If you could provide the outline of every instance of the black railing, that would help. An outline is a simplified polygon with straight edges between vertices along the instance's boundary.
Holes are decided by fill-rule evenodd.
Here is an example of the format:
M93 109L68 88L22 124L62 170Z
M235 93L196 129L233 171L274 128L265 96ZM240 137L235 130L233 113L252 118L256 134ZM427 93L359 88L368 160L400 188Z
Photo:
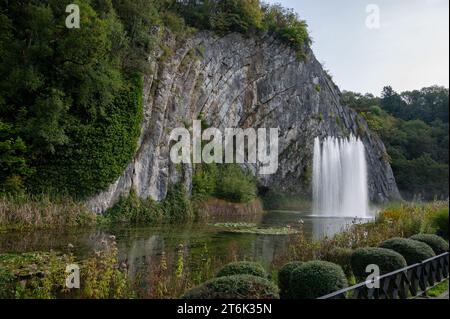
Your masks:
M369 283L373 287L374 281L368 281L336 292L319 298L320 299L404 299L415 298L426 294L427 290L442 282L449 277L449 252L440 255L411 266L383 275L378 278L379 282L379 288L369 288Z

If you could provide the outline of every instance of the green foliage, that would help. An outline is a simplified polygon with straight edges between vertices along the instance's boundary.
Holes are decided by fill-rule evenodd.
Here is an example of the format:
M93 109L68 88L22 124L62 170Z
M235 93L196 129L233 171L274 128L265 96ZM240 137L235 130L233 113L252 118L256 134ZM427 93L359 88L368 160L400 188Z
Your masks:
M36 170L36 174L27 179L29 173L5 171L6 177L1 176L0 184L14 184L18 187L25 181L29 192L53 192L84 198L106 187L120 175L134 152L142 113L141 105L142 85L134 80L136 74L124 66L123 61L128 61L127 53L135 51L110 0L98 1L79 0L82 27L78 29L65 28L66 4L55 0L40 1L2 2L0 8L3 34L0 38L0 70L2 77L0 84L0 115L2 130L9 129L7 140L11 143L7 154L17 160L16 170L23 170L25 164ZM6 141L3 135L0 142Z
M118 223L145 224L154 223L162 220L164 213L158 204L149 199L150 200L141 200L133 190L128 197L121 197L119 201L105 214L105 219L113 224Z
M447 88L436 86L427 87L420 90L408 91L399 94L388 86L383 89L381 102L382 108L394 116L406 121L420 119L430 124L436 120L448 123L449 117L449 97Z
M292 12L278 7L262 6L258 0L187 1L182 3L174 0L77 0L81 13L81 29L65 28L66 4L58 0L2 1L0 7L0 118L0 193L13 193L25 190L36 193L53 193L85 199L106 188L120 176L135 151L142 115L142 72L149 71L148 57L154 49L165 48L161 40L166 28L179 37L184 37L192 31L188 26L215 31L219 33L237 32L252 34L260 30L270 30L301 51L308 42L306 24ZM230 193L222 187L213 187L213 175L199 172L194 178L194 186L200 199L218 191L222 198L245 202L254 198L256 192L248 177L235 169L224 168L226 173L231 173L224 181L229 187L235 187L236 191ZM176 215L182 213L173 205L166 209Z
M1 267L0 268L0 299L13 299L15 296L15 278L13 274L8 270Z
M233 275L235 276L230 276L213 279L187 292L182 298L185 299L261 299L279 299L278 289L275 285L266 279L259 277L248 275Z
M215 1L209 0L205 1L201 4L194 0L190 0L177 6L178 11L184 18L187 24L202 30L212 30L220 34L224 34L232 32L238 32L246 35L256 33L260 31L268 31L276 37L293 47L298 53L299 57L303 58L305 54L306 48L311 42L308 32L306 22L300 19L294 11L286 9L278 5L261 4L260 0L223 0Z
M11 193L17 193L22 191L24 186L24 179L32 174L33 170L28 167L27 158L27 149L25 144L21 138L14 135L12 125L4 123L0 119L0 194Z
M118 251L114 239L105 239L99 244L99 249L94 256L78 261L71 255L62 255L55 252L46 253L40 252L17 254L6 254L0 255L0 287L7 290L0 289L0 294L4 294L8 298L33 299L78 298L104 299L133 297L126 272L118 266ZM81 289L66 290L65 283L67 275L65 266L76 263L80 266Z
M259 263L251 262L236 262L228 264L221 268L217 274L217 277L223 277L237 275L250 275L263 278L267 278L268 276L264 268Z
M353 252L353 250L349 248L336 247L336 248L330 250L323 258L323 260L334 263L340 266L342 266L341 267L348 278L352 275L351 259Z
M194 218L194 213L191 201L187 196L184 185L178 183L169 188L166 198L161 202L156 202L150 199L143 200L136 195L135 191L131 191L130 195L121 197L119 201L110 209L106 212L104 222L108 223L137 224L148 224L165 221L174 222L178 222L190 220Z
M422 242L426 244L431 247L436 255L439 255L449 251L449 245L447 241L436 235L432 234L418 234L411 237L410 238L410 239Z
M370 94L363 95L351 92L343 92L343 103L355 109L365 118L370 128L380 136L386 146L388 153L387 157L390 161L400 190L405 198L411 199L416 198L428 200L432 200L436 198L448 198L448 129L448 89L440 87L429 87L418 91L397 93L389 87L384 89L381 99Z
M377 265L380 270L380 274L383 275L394 271L400 269L407 267L406 259L400 254L392 250L383 248L370 248L362 248L355 250L351 256L351 267L356 278L362 281L365 281L369 275L366 271L366 267L369 265Z
M378 246L382 248L390 249L397 252L402 255L405 259L408 265L413 265L421 262L435 256L433 249L425 243L417 241L410 239L397 238L393 238L385 241Z
M290 262L281 267L278 273L278 285L280 293L280 298L283 299L291 299L292 297L290 289L290 280L292 272L303 264L302 262Z
M238 164L225 164L220 167L218 182L216 186L216 194L218 198L224 199L232 202L241 203L247 203L256 198L257 194L256 184L253 176L249 173L242 170Z
M68 194L75 197L83 199L97 192L104 190L122 174L134 154L140 131L140 126L142 119L142 80L134 85L130 84L128 88L123 90L110 105L104 107L103 116L99 116L95 122L85 123L75 118L68 120L66 133L70 138L71 143L62 147L56 147L56 153L48 155L35 163L37 170L30 183L34 192L48 192Z
M449 236L449 210L448 208L444 208L440 210L432 217L432 221L431 221L433 228L434 226L437 230L438 235L442 236L448 240Z
M167 195L161 205L166 217L171 221L184 221L188 220L193 219L194 213L192 205L190 200L187 195L186 190L184 184L178 183L169 188Z
M216 189L218 181L218 168L217 164L200 164L195 166L192 180L193 196L194 200L198 200L200 201L205 200L212 196L214 196Z
M305 51L305 47L311 45L311 40L308 33L306 21L300 19L298 15L292 10L286 9L279 5L264 5L263 10L265 11L264 22L265 28L277 35L284 41L291 45L302 55Z
M230 32L235 32L246 33L250 31L257 30L262 28L262 23L263 13L260 8L259 0L221 0L216 3L215 9L216 13L211 18L211 25L214 30L222 34Z
M332 263L324 261L311 261L303 264L292 272L290 280L290 289L293 299L315 299L337 291L347 287L348 283L345 275L341 267Z
M256 198L257 194L256 182L254 178L250 173L246 172L237 164L201 164L195 166L193 178L193 191L192 191L194 200L205 200L211 197L215 197L229 201L239 203L246 203L250 202Z

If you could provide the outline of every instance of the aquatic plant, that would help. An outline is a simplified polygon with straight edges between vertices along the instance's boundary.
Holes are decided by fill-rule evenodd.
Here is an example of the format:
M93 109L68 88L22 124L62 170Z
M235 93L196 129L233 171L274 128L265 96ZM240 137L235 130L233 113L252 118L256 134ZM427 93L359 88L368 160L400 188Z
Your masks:
M289 235L298 233L299 231L290 227L271 227L263 228L256 225L258 224L248 223L217 223L213 226L221 228L226 231L236 233L256 234L263 235Z

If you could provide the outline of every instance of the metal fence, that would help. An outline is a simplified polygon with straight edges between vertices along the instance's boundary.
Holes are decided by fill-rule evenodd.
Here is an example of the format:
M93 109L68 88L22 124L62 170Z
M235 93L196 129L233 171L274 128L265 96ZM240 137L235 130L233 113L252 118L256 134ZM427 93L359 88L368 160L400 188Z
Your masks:
M449 277L449 252L440 255L411 266L384 275L379 277L379 288L369 288L368 283L374 283L369 281L353 286L319 298L320 299L404 299L415 298L426 294L426 291L445 280Z

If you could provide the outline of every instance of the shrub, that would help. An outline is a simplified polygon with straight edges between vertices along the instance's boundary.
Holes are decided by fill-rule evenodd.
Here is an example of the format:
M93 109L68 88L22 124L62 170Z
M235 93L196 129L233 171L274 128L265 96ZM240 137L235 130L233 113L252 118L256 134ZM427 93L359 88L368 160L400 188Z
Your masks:
M263 278L267 278L267 274L265 270L260 264L252 262L237 262L231 263L226 265L218 272L217 277L222 277L236 275L250 275Z
M171 221L183 221L192 219L194 216L194 211L190 200L187 194L185 187L182 183L177 183L169 188L168 192L166 197L162 203L161 206L167 218Z
M333 249L326 253L323 259L324 260L334 263L342 267L343 271L349 278L352 274L351 261L351 257L353 253L353 249L347 248L338 247Z
M247 33L248 31L261 29L262 25L263 12L261 10L259 0L222 0L217 2L216 8L217 10L211 19L211 24L214 30L220 33L236 32Z
M360 280L365 280L368 275L366 272L366 267L373 264L379 266L380 270L380 274L386 274L394 271L400 269L407 267L406 261L404 257L398 253L392 250L383 248L362 248L355 250L351 257L351 264L352 270L356 278Z
M286 264L279 270L278 275L278 285L280 292L280 298L283 299L291 299L291 294L290 287L289 282L290 284L290 278L293 271L303 264L302 262L292 262L287 264Z
M11 272L4 268L0 267L0 299L13 299L15 296L15 280L14 276Z
M253 177L248 173L244 172L240 166L236 164L222 165L219 175L219 181L217 185L217 196L222 199L238 203L247 203L251 201L256 198L257 191L255 182Z
M169 188L166 198L160 203L154 201L150 199L144 200L138 197L133 189L128 196L124 196L110 209L106 212L105 219L108 222L117 223L148 224L163 221L185 221L193 218L194 213L192 205L190 200L187 195L183 184L179 183Z
M306 22L300 19L298 15L292 10L286 9L278 5L264 5L265 16L264 17L264 27L275 34L284 41L290 44L295 49L302 53L305 46L309 45L311 42L308 32Z
M205 200L214 195L216 189L218 169L216 164L199 164L195 166L194 173L192 179L192 189L193 199L201 201Z
M433 257L435 254L431 247L424 243L410 239L397 238L393 238L385 241L380 244L380 247L383 248L390 249L399 253L404 257L408 265L412 265Z
M324 261L310 261L297 268L292 272L290 280L290 290L294 299L315 299L347 287L348 283L345 275L341 267L332 263Z
M415 235L410 238L411 239L424 243L431 247L436 255L439 255L444 253L448 251L449 249L449 245L445 240L440 237L436 235L430 234L417 234L419 235Z
M449 208L445 208L440 210L432 217L432 224L437 230L437 234L447 239L449 238Z
M278 299L279 297L278 290L276 286L268 280L263 278L249 275L235 275L233 276L220 277L209 281L187 292L183 297L183 299Z
M151 200L141 200L134 191L131 191L130 195L119 198L121 199L110 209L109 209L105 215L106 220L112 223L120 223L143 224L156 222L162 219L164 213L157 203L156 203Z

